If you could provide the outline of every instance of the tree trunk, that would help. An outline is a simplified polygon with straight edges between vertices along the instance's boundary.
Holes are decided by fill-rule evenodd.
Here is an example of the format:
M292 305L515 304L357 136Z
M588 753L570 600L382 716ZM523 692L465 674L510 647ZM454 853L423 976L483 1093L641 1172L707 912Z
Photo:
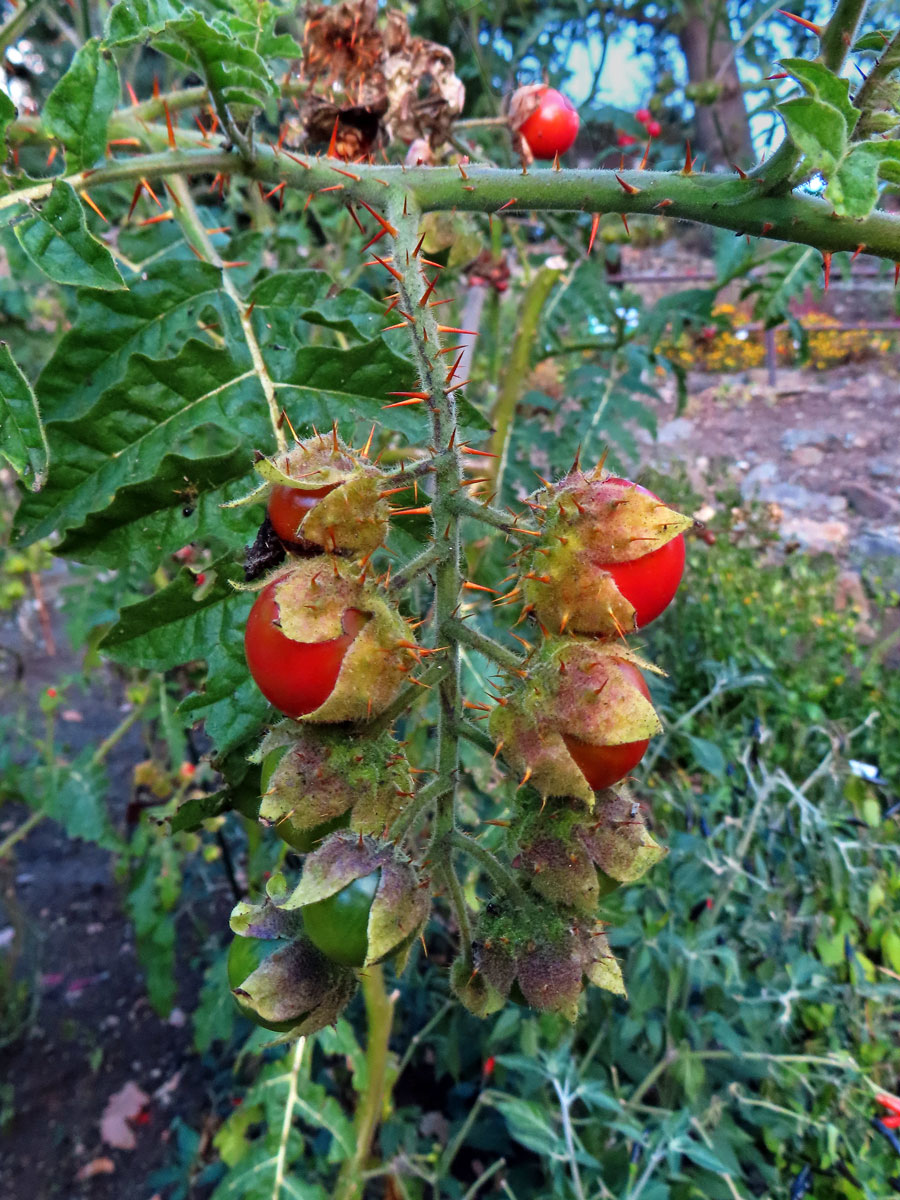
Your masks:
M679 42L685 57L689 82L695 85L714 82L720 89L714 104L696 104L696 150L701 151L710 167L733 163L746 168L755 160L743 92L734 56L734 46L729 23L726 0L696 0L686 8L683 24L678 32Z

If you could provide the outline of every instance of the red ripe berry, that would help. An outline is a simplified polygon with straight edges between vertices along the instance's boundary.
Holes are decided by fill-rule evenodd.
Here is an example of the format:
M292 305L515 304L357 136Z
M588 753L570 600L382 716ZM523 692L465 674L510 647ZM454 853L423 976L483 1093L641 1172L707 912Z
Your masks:
M519 131L536 159L552 160L556 154L562 154L571 148L578 133L580 118L573 104L556 89L545 87L539 92L537 106L520 127Z
M662 129L661 124L655 120L651 120L646 123L647 134L652 137L656 137L660 136Z
M594 745L564 734L563 739L570 754L584 775L590 787L596 791L608 788L625 777L640 761L649 746L649 739L611 745ZM640 669L627 661L615 659L618 668L646 699L650 699L649 691Z
M277 708L289 717L298 718L314 711L326 701L334 689L347 650L368 619L366 615L351 607L344 612L341 623L344 632L338 637L315 643L297 642L285 636L279 625L279 608L274 594L283 576L271 581L259 594L249 615L245 631L245 652L250 672L263 695Z
M318 502L339 484L335 483L315 489L301 489L282 484L273 486L268 503L268 517L277 536L283 541L291 543L297 540L299 526L305 516Z
M620 132L617 137L617 143L621 148L626 148L635 144L637 140L634 136L624 132Z
M645 108L640 108L634 113L636 120L644 124L651 120L651 114L649 110Z
M637 628L642 628L661 614L673 599L681 580L685 564L685 544L683 534L679 535L659 548L635 560L623 562L597 562L612 576L617 588L634 608ZM618 477L609 477L606 483L634 489L643 494L658 500L656 495L640 485Z

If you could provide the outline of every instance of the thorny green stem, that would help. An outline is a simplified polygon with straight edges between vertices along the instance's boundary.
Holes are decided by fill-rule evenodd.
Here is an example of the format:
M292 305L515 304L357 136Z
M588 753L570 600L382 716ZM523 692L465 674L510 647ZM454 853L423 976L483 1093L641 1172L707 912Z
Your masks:
M562 211L665 214L668 218L693 221L748 235L764 235L772 239L812 246L821 251L854 251L862 243L869 254L900 262L900 216L877 211L862 219L836 216L830 203L810 195L766 195L768 168L779 152L754 176L743 180L736 175L626 170L536 170L524 175L515 170L469 167L467 180L453 167L413 168L354 165L352 172L359 180L341 184L344 200L362 199L381 208L398 185L405 186L408 201L424 210L451 210L493 213L515 198L509 211ZM115 161L104 167L64 177L75 189L162 175L215 173L234 174L274 183L283 180L309 194L334 185L335 172L346 174L346 164L311 159L308 168L267 146L256 146L253 162L246 163L236 152L206 149L164 151ZM49 180L0 196L0 210L47 197L53 182ZM186 131L178 131L183 141L191 141Z
M821 36L821 59L826 67L835 74L839 73L856 38L857 30L869 0L839 0Z
M415 702L423 698L429 688L440 680L445 668L443 663L433 663L416 675L417 683L403 689L392 704L365 726L368 732L374 734L391 727L397 718L404 714Z
M517 524L520 518L513 513L511 509L501 510L494 506L477 501L461 495L454 498L453 505L460 517L469 517L504 532L509 536L527 541L535 534L523 528Z
M457 618L451 618L446 626L447 632L462 644L479 653L505 670L515 671L521 669L523 661L520 655L506 647Z
M389 590L395 593L403 592L414 578L429 571L443 560L443 553L436 545L427 548L408 562L390 578Z
M168 183L176 200L175 216L182 226L187 239L204 258L221 270L223 288L236 309L244 340L248 348L256 377L264 394L274 435L279 453L287 450L287 439L274 384L267 367L253 327L248 308L230 277L201 220L188 187L181 177L175 176Z
M439 799L447 785L441 780L433 780L417 792L416 796L404 810L391 827L391 838L397 842L405 837L425 811Z
M885 47L877 62L873 65L854 98L854 105L865 114L870 110L878 108L881 102L881 93L891 74L900 67L900 28Z
M489 449L497 456L491 461L487 472L492 478L491 487L502 498L504 476L516 409L526 385L539 321L545 304L562 271L558 268L545 265L535 274L522 299L518 318L517 331L510 355L501 377L502 381L491 419L494 430Z
M525 892L513 873L498 860L493 853L474 838L458 830L454 830L449 841L454 848L462 851L478 862L503 893L515 899L524 906L528 903Z
M389 1043L393 1019L394 999L386 991L382 965L372 965L365 968L360 977L368 1024L366 1057L367 1069L367 1087L356 1113L356 1153L344 1162L334 1193L334 1200L360 1200L365 1186L364 1171L389 1094L388 1083Z
M456 729L458 734L474 745L483 750L493 757L496 751L494 744L491 738L486 732L462 717L457 723Z
M430 398L425 402L430 412L434 475L432 514L435 589L433 627L435 645L447 646L438 692L436 785L438 790L431 848L435 876L444 886L452 903L466 959L470 959L471 939L464 895L455 873L448 847L455 828L459 749L456 723L461 712L459 644L448 626L458 608L462 584L459 518L451 500L462 484L462 462L458 443L456 389L447 390L447 366L440 355L441 341L437 321L427 301L425 277L416 257L422 213L404 188L391 188L382 203L393 230L394 270L397 274L403 311L414 318L408 324L421 389Z
M442 873L448 888L454 914L457 921L461 956L466 963L471 963L473 959L471 924L469 918L464 892L458 877L450 862L447 870Z

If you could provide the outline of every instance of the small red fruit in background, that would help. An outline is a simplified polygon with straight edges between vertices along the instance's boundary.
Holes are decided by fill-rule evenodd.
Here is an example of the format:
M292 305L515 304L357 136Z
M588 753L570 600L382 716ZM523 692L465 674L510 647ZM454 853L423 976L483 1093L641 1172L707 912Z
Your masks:
M347 608L342 618L343 635L324 641L311 643L295 641L284 635L279 624L279 609L275 593L283 577L271 581L259 594L248 617L245 633L245 652L251 675L265 698L288 717L298 718L314 711L326 701L334 689L346 652L368 619L365 613Z
M571 101L554 88L544 87L537 94L537 106L518 129L536 159L552 160L556 154L563 154L572 147L579 129L580 121L578 113Z
M620 132L617 137L617 144L624 149L637 143L637 138L627 133Z
M595 745L564 734L563 739L570 754L584 775L590 787L596 791L608 788L625 777L640 761L649 746L649 738L626 743L606 745ZM650 694L641 671L634 665L624 660L613 659L617 666L626 679L649 701Z
M664 611L675 596L683 575L686 554L684 536L680 534L675 538L640 558L623 562L598 562L612 577L619 591L635 609L636 628L641 628L653 621ZM620 477L610 477L604 482L630 489L657 500L658 496L642 486Z
M651 120L651 114L649 110L645 108L641 108L635 111L635 117L640 123L645 124Z
M660 136L662 129L661 124L655 120L649 120L646 124L647 133L652 137L656 137Z

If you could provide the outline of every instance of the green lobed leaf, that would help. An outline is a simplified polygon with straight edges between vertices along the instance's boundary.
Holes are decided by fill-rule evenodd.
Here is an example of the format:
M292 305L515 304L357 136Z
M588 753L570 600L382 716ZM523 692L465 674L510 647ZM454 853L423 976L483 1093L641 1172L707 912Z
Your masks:
M255 735L271 710L250 677L244 657L243 634L253 595L234 591L230 581L238 581L243 574L233 562L225 557L205 570L211 585L199 590L190 571L182 570L173 582L153 596L122 609L117 624L107 633L101 648L116 660L137 667L164 671L182 663L206 659L208 671L204 689L188 697L179 707L179 713L190 714L192 720L206 717L206 731L222 755Z
M173 360L157 361L136 354L130 361L126 376L78 420L48 423L47 432L54 467L43 491L25 498L16 515L15 537L26 542L69 530L64 552L83 560L114 566L125 556L149 569L189 541L215 537L241 544L254 523L254 513L220 508L221 503L247 489L253 450L273 451L273 435L261 386L248 360L236 361L228 352L191 340ZM302 347L292 356L278 395L301 435L337 420L342 428L355 421L385 425L414 441L421 435L422 416L406 407L383 411L389 390L409 386L411 367L380 339L344 350L326 346ZM460 406L460 437L478 438L488 424L464 401Z
M37 380L36 389L40 405L48 420L76 419L86 413L106 389L120 380L125 373L131 354L141 353L153 358L163 358L181 338L195 332L205 305L218 308L221 302L221 272L209 263L194 260L151 263L141 274L139 285L120 291L80 290L77 295L77 322L63 337Z
M184 14L185 6L178 0L122 0L111 8L107 21L104 39L109 46L125 46L138 42L145 42L148 38L162 31L168 22L176 20Z
M27 798L34 801L34 807L62 825L69 837L82 839L112 850L121 850L121 841L110 824L106 802L108 782L103 764L93 762L93 748L86 748L70 763L56 762L51 767L37 767Z
M767 271L762 278L754 278L742 293L742 298L751 294L758 294L754 309L754 317L764 322L767 328L782 322L789 313L791 299L803 292L805 288L815 285L821 274L821 255L811 247L789 245L780 248L766 259Z
M268 0L230 0L227 6L229 23L232 29L241 33L245 28L257 51L267 59L278 57L290 59L300 59L303 55L303 49L290 34L278 34L275 30L276 22L285 14L283 9L277 7Z
M857 143L850 148L830 179L825 194L839 216L865 217L874 209L878 199L878 177L896 178L894 173L900 170L900 140L877 140Z
M68 69L47 98L43 112L43 123L48 132L62 142L67 152L67 165L70 170L93 165L105 153L108 122L118 100L120 91L118 68L110 52L102 48L98 39L92 38L78 49Z
M82 538L80 550L90 558L92 549L105 561L112 548L102 545L103 538L119 538L120 554L137 553L146 564L190 540L183 522L169 520L163 542L138 546L144 514L133 497L136 488L160 505L164 500L169 518L179 514L194 499L194 478L218 476L224 457L236 476L250 462L252 447L272 439L263 392L249 362L239 364L225 351L191 340L176 358L165 362L135 355L122 382L106 392L83 419L48 424L48 437L55 463L45 490L25 499L16 515L17 535L33 539L85 525L92 514L104 514L99 525L92 526L96 545ZM187 461L191 468L172 491L173 469ZM168 481L171 490L163 497L156 479Z
M837 109L846 121L848 135L852 132L860 116L860 111L854 107L850 98L850 80L836 75L821 63L798 58L784 59L781 65L803 86L809 96L822 101Z
M6 343L0 341L0 453L20 476L25 477L32 491L40 490L46 478L48 463L48 448L46 436L35 397L27 380L13 359Z
M14 226L15 235L30 260L55 282L68 285L85 286L106 290L124 288L124 283L107 248L88 231L81 204L72 187L62 180L55 180L50 195L40 207L29 205L32 215Z
M214 97L224 105L243 104L258 107L269 97L277 95L277 87L266 63L255 48L255 29L245 30L245 39L241 38L239 29L224 18L212 22L195 10L188 10L178 19L167 22L165 28L155 40L155 47L185 65L199 70Z
M894 31L887 29L869 31L856 41L852 48L853 53L864 51L873 51L880 55L891 40Z
M806 166L811 171L821 171L828 179L846 151L848 137L846 120L840 111L832 105L809 96L805 96L787 101L777 106L784 119L790 136L807 161Z
M378 335L383 324L383 304L367 293L358 288L343 288L331 297L327 294L333 287L331 278L322 270L286 270L272 273L254 285L247 300L254 305L254 312L268 324L273 324L272 337L287 337L295 332L297 320L336 329L348 335L371 339Z

